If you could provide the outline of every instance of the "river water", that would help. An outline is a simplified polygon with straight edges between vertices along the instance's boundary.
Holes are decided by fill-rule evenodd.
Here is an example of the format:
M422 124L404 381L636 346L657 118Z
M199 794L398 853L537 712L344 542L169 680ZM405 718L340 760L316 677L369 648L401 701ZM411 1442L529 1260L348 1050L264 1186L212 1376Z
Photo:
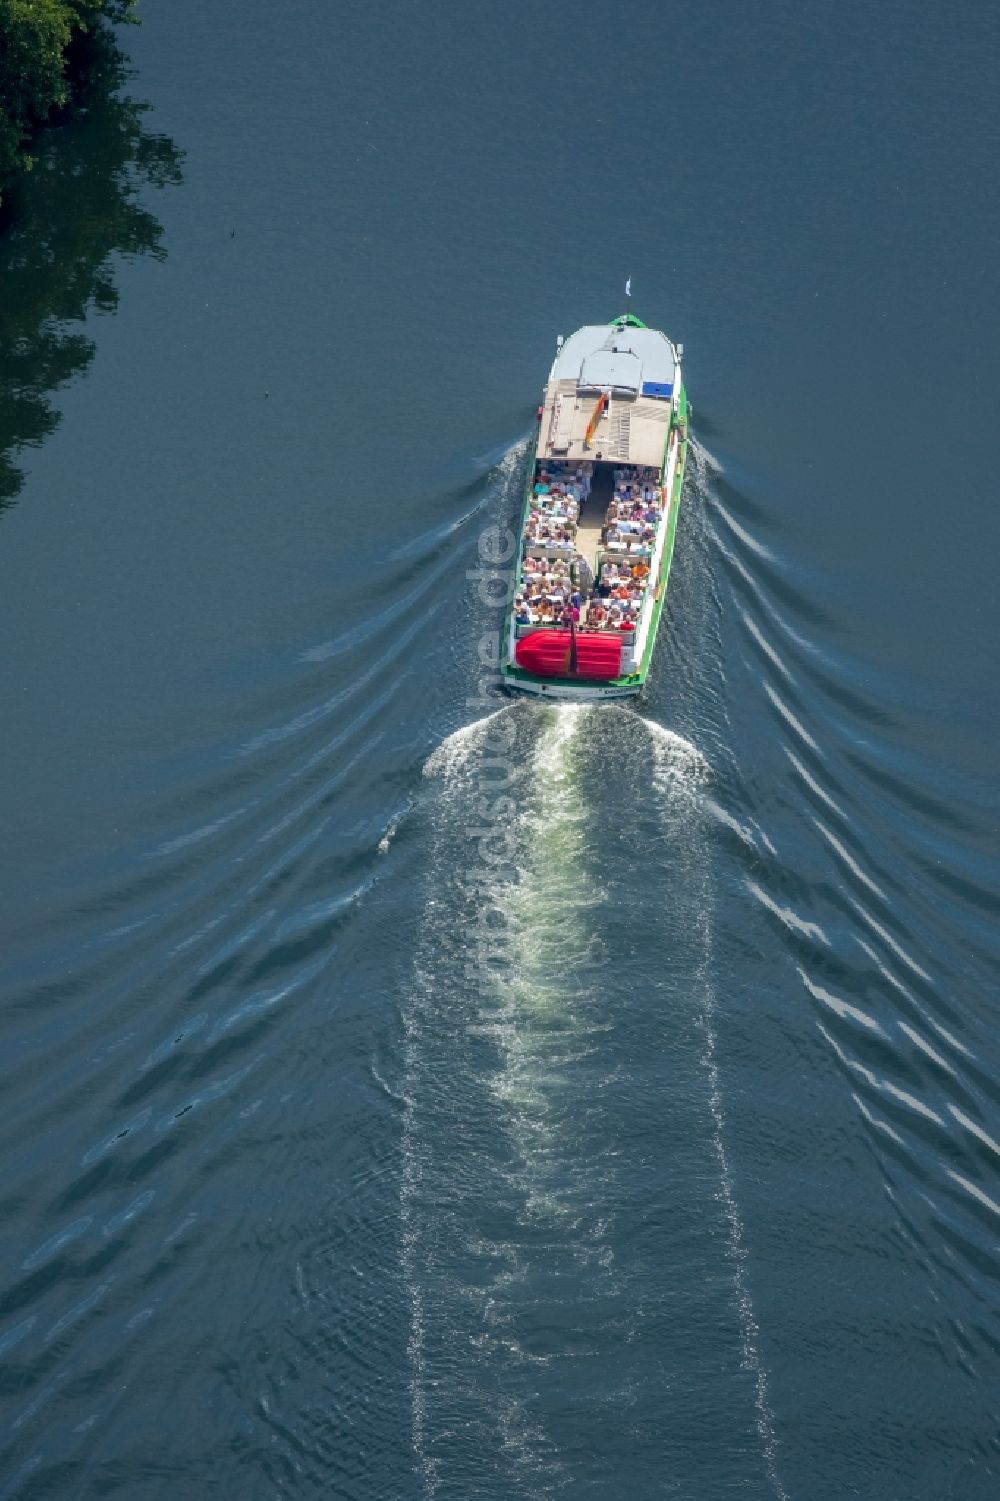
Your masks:
M1000 1146L998 730L995 447L1000 20L972 0L742 4L322 5L215 7L173 0L124 37L134 67L124 93L49 136L2 249L0 536L2 1151L0 1497L612 1498L986 1501L1000 1493ZM618 314L629 275L637 313L684 343L695 434L669 600L647 699L635 709L505 705L477 688L496 618L472 579L483 533L515 512L534 410L558 334Z

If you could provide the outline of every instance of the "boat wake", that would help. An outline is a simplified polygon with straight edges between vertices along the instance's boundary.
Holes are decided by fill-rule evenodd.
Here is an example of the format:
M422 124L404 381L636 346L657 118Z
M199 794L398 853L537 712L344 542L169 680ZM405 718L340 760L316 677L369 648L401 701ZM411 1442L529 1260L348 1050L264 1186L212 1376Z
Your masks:
M447 791L453 791L464 775L472 768L476 754L488 733L489 726L502 714L512 712L509 705L504 706L455 731L445 738L425 762L424 775L428 777L441 777Z
M648 1375L650 1329L693 1295L659 1237L649 1238L647 1218L664 1184L640 1181L621 1143L650 1130L683 1137L665 1097L650 1093L632 1051L669 1051L666 1041L639 1042L644 985L622 978L622 895L636 875L617 856L652 818L687 871L696 921L676 961L701 1043L689 1063L708 1077L707 1121L723 1224L719 1231L739 1319L739 1363L753 1382L757 1432L772 1490L783 1501L767 1382L747 1277L745 1240L725 1138L725 1116L716 1044L711 901L703 806L712 771L692 742L619 706L517 706L499 709L450 735L425 763L433 849L421 934L404 1018L401 1220L401 1267L409 1309L411 1442L425 1497L433 1497L475 1467L485 1494L551 1495L597 1473L587 1424L626 1423L668 1453L671 1394L709 1368ZM631 822L603 833L606 783L624 777L635 813ZM671 1215L697 1215L705 1177L679 1179Z
M555 1306L553 1276L575 1273L583 1282L576 1323L613 1275L604 1244L592 1171L566 1133L568 1075L591 1048L596 1024L585 988L567 984L589 942L588 917L600 895L580 889L587 810L577 794L574 749L585 710L573 707L548 715L540 734L537 713L513 707L497 711L452 734L427 760L424 774L437 783L433 869L406 1028L401 1208L403 1273L410 1305L411 1439L426 1496L435 1496L453 1459L452 1426L458 1413L485 1468L492 1454L498 1469L527 1494L546 1494L566 1483L565 1465L535 1401L538 1373L562 1353L540 1337Z
M767 1373L749 1283L747 1239L737 1199L719 1059L710 840L720 819L710 761L692 740L619 704L545 705L505 704L447 736L423 765L430 857L412 980L403 1015L401 1270L407 1298L412 1452L424 1497L476 1491L477 1496L549 1496L577 1487L617 1490L668 1478L679 1491L707 1493L747 1485L750 1474L783 1501ZM690 506L683 524L695 533L674 585L702 652L679 654L671 697L701 706L691 725L706 729L704 675L715 681L718 596L708 560L712 534L708 504ZM688 484L707 503L720 465L694 443ZM721 1379L731 1387L735 1420L725 1439L714 1421ZM622 1471L621 1444L601 1442L601 1431L630 1433L631 1474Z
M691 858L687 868L696 900L696 927L701 954L695 972L703 1040L702 1060L707 1078L712 1128L712 1146L717 1165L720 1207L724 1218L739 1318L743 1365L754 1381L755 1420L768 1479L778 1501L789 1501L777 1468L777 1444L767 1371L760 1349L760 1333L748 1280L746 1239L726 1142L727 1124L719 1066L716 1022L717 991L713 970L714 909L704 828L698 828L710 810L699 799L709 775L708 764L695 747L653 722L646 720L654 755L655 783L667 833L686 835Z

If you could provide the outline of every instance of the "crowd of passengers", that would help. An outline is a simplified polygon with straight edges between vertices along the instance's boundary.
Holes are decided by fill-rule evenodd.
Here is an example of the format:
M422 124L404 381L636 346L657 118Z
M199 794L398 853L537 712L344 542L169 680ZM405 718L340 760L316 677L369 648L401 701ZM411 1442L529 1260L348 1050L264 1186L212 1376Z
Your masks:
M661 492L656 468L615 470L614 497L607 510L601 541L608 552L629 553L627 560L604 557L595 586L587 561L575 549L576 523L591 487L592 464L551 461L539 471L530 500L520 584L514 603L514 616L517 626L581 624L590 629L635 631L644 602L651 570L648 562L661 512ZM573 558L536 555L543 550L565 549Z
M525 532L526 540L532 545L569 550L575 548L576 526L581 507L590 491L593 465L589 462L548 461L540 470L533 486Z
M649 576L649 564L641 559L634 561L605 561L592 596L586 600L579 582L574 581L572 567L563 559L543 559L528 556L525 560L521 587L514 601L514 618L517 625L556 624L560 625L581 624L588 628L626 631L635 630L645 597Z
M637 550L651 550L661 513L661 493L658 472L655 468L646 467L638 470L616 470L614 478L614 496L607 509L602 540L610 548L616 550L631 547Z
M580 624L584 604L583 596L579 586L573 584L569 576L552 573L537 575L525 579L514 601L514 617L517 625L555 624Z
M589 628L627 630L635 629L645 599L650 572L649 563L642 559L633 562L605 560L601 567L600 575L594 594L588 603L584 622Z

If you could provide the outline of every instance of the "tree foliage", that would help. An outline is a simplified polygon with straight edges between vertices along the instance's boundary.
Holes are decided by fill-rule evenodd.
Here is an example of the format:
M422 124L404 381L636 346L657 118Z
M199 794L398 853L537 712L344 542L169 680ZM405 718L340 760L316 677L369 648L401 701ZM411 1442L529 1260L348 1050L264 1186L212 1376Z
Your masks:
M112 23L131 19L136 0L0 0L0 197L19 174L33 163L27 149L34 131L65 106L80 75L75 61L80 57L79 40Z
M161 227L149 205L149 190L180 182L183 157L171 139L147 127L148 105L123 93L128 65L109 28L100 26L78 36L73 47L85 47L87 61L75 89L79 108L62 128L44 132L36 143L37 169L17 181L10 194L11 224L0 238L0 514L21 490L23 452L39 445L58 425L59 415L53 394L83 373L93 356L94 344L86 329L89 318L116 308L115 267L122 257L164 256Z

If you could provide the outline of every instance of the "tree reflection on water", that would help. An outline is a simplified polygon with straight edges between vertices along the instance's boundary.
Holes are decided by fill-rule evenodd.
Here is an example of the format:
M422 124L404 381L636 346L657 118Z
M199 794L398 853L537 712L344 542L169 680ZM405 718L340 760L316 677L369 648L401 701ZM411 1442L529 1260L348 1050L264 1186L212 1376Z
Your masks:
M118 298L114 277L116 255L165 257L160 221L139 201L143 189L180 183L182 154L168 137L148 130L143 123L149 105L120 93L127 76L126 60L109 32L97 36L76 101L63 123L44 132L34 149L36 167L5 200L6 222L0 233L0 510L12 503L25 481L18 460L25 449L38 446L57 426L61 417L52 400L55 392L86 369L96 348L82 327L89 311L114 311Z

